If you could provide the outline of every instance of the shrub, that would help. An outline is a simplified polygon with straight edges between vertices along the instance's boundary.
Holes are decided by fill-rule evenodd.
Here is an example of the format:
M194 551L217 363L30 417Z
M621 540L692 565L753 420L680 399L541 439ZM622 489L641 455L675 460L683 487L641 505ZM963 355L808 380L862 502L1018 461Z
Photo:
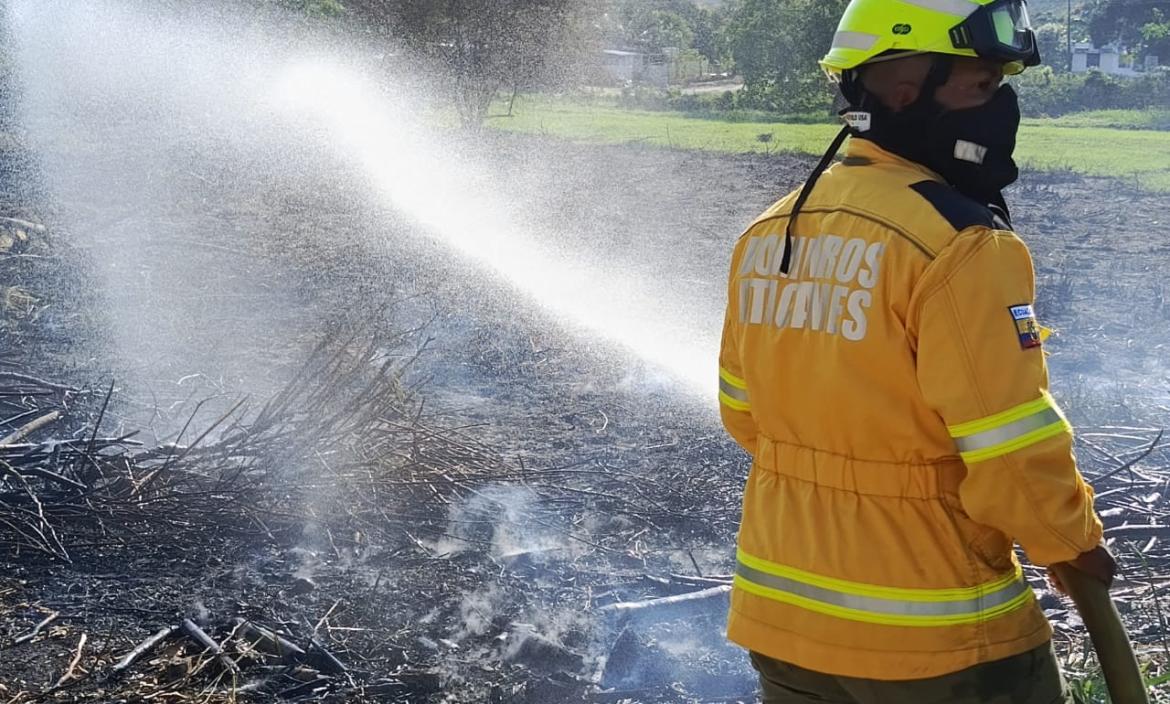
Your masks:
M617 100L618 106L629 109L656 110L665 110L670 109L669 101L673 92L641 84L622 88ZM677 96L677 90L673 94Z
M1055 73L1047 66L1028 71L1012 81L1021 96L1021 108L1026 116L1036 117L1045 116L1055 117L1069 113L1090 110L1167 108L1170 104L1170 72L1157 71L1138 78L1127 78L1110 76L1094 70L1084 74Z

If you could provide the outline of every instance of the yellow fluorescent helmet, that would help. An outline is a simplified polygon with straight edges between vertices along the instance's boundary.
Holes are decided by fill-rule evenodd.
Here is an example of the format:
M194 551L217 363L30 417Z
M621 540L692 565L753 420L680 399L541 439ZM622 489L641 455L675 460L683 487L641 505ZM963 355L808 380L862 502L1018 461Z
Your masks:
M1020 73L1025 67L1039 64L1035 34L1030 24L1025 0L851 0L840 22L830 50L819 64L835 80L843 72L873 61L887 52L936 53L1003 60L1006 73Z

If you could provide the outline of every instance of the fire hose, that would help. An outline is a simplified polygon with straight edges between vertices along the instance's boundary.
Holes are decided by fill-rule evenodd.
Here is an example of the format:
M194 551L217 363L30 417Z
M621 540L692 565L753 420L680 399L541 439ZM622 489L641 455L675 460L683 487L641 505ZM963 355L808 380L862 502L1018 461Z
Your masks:
M1112 704L1150 704L1150 699L1131 643L1106 586L1096 579L1070 565L1057 564L1052 567L1075 605L1088 631L1106 682Z

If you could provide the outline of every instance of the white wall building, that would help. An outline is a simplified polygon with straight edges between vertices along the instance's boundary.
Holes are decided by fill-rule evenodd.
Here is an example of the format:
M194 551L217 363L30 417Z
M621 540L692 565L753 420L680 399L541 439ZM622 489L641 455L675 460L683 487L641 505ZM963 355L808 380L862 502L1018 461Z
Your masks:
M1120 52L1116 47L1108 46L1098 48L1089 43L1078 43L1073 47L1072 68L1073 73L1082 73L1092 70L1098 70L1106 74L1119 75L1129 75L1133 72L1129 68L1123 69L1120 64Z
M639 83L665 88L673 84L682 84L699 78L709 73L709 64L705 58L700 57L696 58L686 57L676 49L665 49L662 54L649 54L638 52L612 49L602 51L602 65L606 76L612 81L622 85Z
M642 53L612 49L602 51L602 60L605 71L616 83L631 83L641 80L646 68L646 55Z

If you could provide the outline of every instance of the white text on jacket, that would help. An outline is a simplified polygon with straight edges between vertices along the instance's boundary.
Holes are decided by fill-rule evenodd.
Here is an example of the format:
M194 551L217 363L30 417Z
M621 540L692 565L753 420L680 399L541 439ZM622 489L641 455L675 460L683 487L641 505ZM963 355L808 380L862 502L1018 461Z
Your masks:
M793 237L793 251L788 276L780 272L785 240L783 233L751 237L747 242L738 271L740 323L752 325L770 324L778 328L807 329L840 335L851 341L863 340L867 332L867 313L873 302L873 290L878 282L885 245L858 238L847 238L827 234L809 238Z

